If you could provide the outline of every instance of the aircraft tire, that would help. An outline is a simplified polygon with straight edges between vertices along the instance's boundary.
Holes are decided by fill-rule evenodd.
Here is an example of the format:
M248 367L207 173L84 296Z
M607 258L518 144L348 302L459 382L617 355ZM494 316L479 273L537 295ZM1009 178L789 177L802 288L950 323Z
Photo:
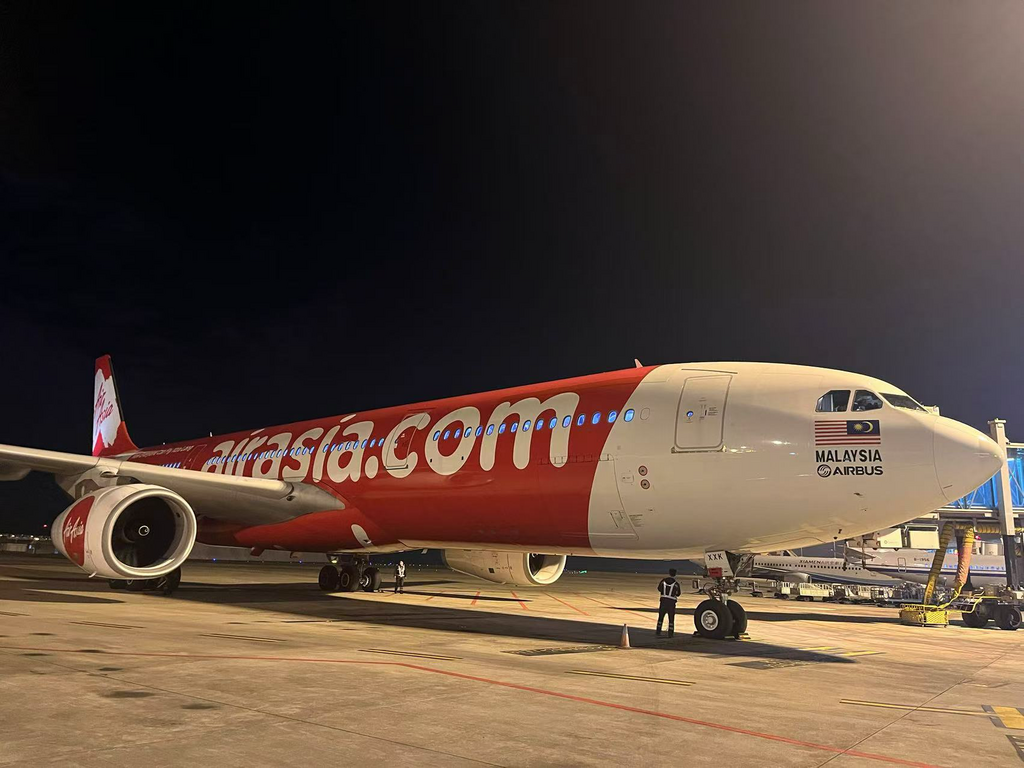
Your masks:
M748 621L745 609L737 602L730 599L726 604L733 618L733 625L731 635L738 638L747 631Z
M696 630L700 636L711 639L724 639L732 633L733 625L733 616L729 608L719 600L707 599L699 604L694 613L694 622Z
M379 590L382 582L382 576L379 570L374 567L369 567L364 569L362 577L360 581L360 585L364 592L375 592Z
M963 622L967 627L976 628L984 627L988 622L988 618L978 613L976 608L975 611L968 612L964 612L960 615Z
M155 584L154 588L160 591L162 595L169 596L180 586L181 578L181 569L179 567L160 579L154 580Z
M1017 607L1010 605L1003 605L998 608L996 612L996 621L1000 628L1004 630L1014 631L1020 627L1022 619L1021 611Z
M329 564L322 567L319 573L318 580L319 588L323 591L333 591L337 590L339 582L339 570L333 565Z
M339 577L337 587L341 592L351 592L356 591L359 587L360 578L358 569L353 565L349 563L342 566L339 570Z
M119 591L127 589L127 585L124 580L110 579L108 582L110 589Z

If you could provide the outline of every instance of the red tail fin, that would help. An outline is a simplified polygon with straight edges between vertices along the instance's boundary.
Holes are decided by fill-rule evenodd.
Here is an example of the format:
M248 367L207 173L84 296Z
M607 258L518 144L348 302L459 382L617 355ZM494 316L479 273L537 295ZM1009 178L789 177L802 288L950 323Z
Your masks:
M105 355L97 359L95 364L92 456L109 456L133 452L139 450L129 436L120 408L109 355Z

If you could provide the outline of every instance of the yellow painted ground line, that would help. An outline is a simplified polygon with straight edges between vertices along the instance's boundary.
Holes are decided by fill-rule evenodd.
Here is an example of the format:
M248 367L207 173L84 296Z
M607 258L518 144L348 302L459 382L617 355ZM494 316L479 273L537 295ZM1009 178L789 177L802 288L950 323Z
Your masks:
M566 673L573 674L604 677L610 678L675 685L682 686L691 686L695 684L694 682L677 680L635 676L620 674L581 670L571 670Z
M873 707L923 712L988 717L992 717L993 713L981 711L921 706L895 704L889 703L842 699L839 703Z
M425 658L443 660L460 660L461 657L434 654L410 652L380 649L359 649L363 652L368 652L410 657Z
M879 655L885 653L878 651L854 651L850 652L846 652L838 654L839 656L846 657L852 657L872 655Z

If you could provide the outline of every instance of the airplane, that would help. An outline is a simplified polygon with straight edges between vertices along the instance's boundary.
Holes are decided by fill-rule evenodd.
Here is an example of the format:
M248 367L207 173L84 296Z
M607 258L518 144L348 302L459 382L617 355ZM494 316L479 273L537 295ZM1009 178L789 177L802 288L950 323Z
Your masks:
M894 585L898 583L893 577L864 567L858 562L848 561L842 558L818 557L807 557L788 552L784 554L768 554L754 556L753 567L755 576L769 577L788 582L799 583L814 581L832 583L879 586Z
M898 550L873 550L857 551L857 559L863 558L863 567L872 572L901 580L923 584L927 583L934 556L934 551L926 550L900 549ZM969 584L977 587L1006 585L1006 567L1003 555L984 555L974 553L971 558L969 572ZM958 568L958 551L954 548L946 550L939 578L955 579Z
M51 527L55 547L87 573L111 579L111 587L174 589L193 543L337 554L341 567L323 566L318 585L325 591L373 590L381 580L368 555L429 548L442 549L449 568L498 584L548 586L561 576L568 555L677 559L704 556L716 587L695 611L695 627L705 637L739 636L746 628L746 613L730 596L741 555L825 543L885 528L947 504L983 483L1001 467L1000 451L991 439L970 427L930 412L903 391L879 379L842 371L772 363L716 362L648 366L190 440L140 449L130 440L108 355L95 362L92 456L0 445L0 479L17 480L34 470L51 473L74 500Z

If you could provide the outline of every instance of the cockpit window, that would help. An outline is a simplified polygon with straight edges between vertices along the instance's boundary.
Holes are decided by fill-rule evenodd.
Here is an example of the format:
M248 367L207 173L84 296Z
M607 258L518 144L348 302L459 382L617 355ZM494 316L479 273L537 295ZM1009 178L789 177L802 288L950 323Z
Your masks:
M852 407L852 411L859 412L874 410L882 408L883 404L881 400L872 392L865 390L857 390L854 399Z
M925 412L926 409L910 397L905 395L882 393L882 397L893 407Z
M834 390L827 393L818 399L816 407L816 412L845 412L848 406L851 394L849 390Z

